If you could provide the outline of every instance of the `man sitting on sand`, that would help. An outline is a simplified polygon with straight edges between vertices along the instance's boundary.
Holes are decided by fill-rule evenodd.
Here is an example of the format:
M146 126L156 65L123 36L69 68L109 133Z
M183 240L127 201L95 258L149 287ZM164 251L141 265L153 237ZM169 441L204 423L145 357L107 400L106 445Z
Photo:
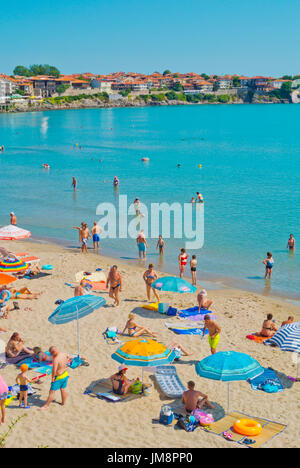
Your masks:
M215 321L211 320L210 315L208 314L204 316L204 320L203 337L205 334L205 330L208 329L209 333L209 343L211 350L211 354L215 354L217 349L218 344L220 339L220 335L221 329Z
M185 406L185 409L187 413L192 413L196 408L201 409L207 406L212 409L214 409L214 407L209 401L207 395L195 390L195 384L193 381L189 381L187 385L188 386L188 390L183 393L182 398L182 402Z
M52 380L49 395L47 400L44 406L39 410L46 410L54 399L55 393L56 391L60 390L61 394L62 404L64 406L67 398L66 389L69 377L67 369L67 364L69 360L69 356L65 353L59 352L55 346L51 346L49 350L53 360L52 375Z
M282 322L281 327L286 326L284 325L292 324L294 322L294 318L293 316L289 316L287 320Z
M199 314L201 313L201 309L205 309L208 310L212 304L213 302L213 301L208 299L207 296L207 291L204 289L202 289L198 294L197 298L199 307Z

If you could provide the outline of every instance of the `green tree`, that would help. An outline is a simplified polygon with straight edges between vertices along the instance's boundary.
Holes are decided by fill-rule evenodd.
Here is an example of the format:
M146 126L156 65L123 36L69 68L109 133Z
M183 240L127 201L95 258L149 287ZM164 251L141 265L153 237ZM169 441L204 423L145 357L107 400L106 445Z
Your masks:
M281 79L286 80L293 80L293 77L289 75L283 75L285 76L281 77Z
M57 93L60 95L64 93L69 87L69 85L65 84L60 84L56 89Z
M204 80L208 80L209 78L209 76L207 74L203 73L200 75L203 79L204 77Z
M172 86L172 88L173 90L178 92L183 90L183 88L181 84L182 83L177 82L176 84L175 82Z
M163 72L163 76L170 75L171 73L172 72L168 69L167 69Z
M230 100L230 96L228 95L219 95L217 98L218 102L223 103L228 103Z
M286 82L284 82L281 87L280 92L282 99L289 99L291 98L292 86L292 82L290 81Z
M234 77L233 78L233 87L239 87L241 83L240 79L238 79L240 78L236 76Z
M29 69L21 65L19 65L14 68L13 73L15 75L22 76L26 76L26 77L30 76L30 72Z
M173 90L172 90L166 93L166 95L167 99L170 100L176 100L177 98L177 93Z

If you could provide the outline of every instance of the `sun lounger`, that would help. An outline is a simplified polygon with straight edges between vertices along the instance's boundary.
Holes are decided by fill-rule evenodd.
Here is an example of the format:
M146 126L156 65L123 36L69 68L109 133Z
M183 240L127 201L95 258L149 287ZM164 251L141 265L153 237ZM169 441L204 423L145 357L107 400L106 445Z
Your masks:
M160 388L165 395L170 398L180 398L186 389L179 378L175 366L156 366L155 376L156 380Z

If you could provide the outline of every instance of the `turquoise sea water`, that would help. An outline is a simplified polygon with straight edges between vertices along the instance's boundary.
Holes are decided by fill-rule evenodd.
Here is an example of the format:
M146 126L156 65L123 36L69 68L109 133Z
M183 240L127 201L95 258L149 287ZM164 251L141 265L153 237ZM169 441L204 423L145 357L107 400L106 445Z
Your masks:
M34 237L46 237L65 241L70 245L76 244L79 235L71 228L84 220L90 224L96 219L95 211L98 203L105 201L118 203L118 194L126 194L131 203L137 195L145 204L152 202L187 202L199 190L205 197L205 246L197 252L200 278L222 278L228 284L239 285L245 288L282 293L292 297L300 297L300 252L291 257L286 250L286 242L291 232L300 243L300 136L299 129L300 105L203 105L198 106L182 106L54 111L50 112L0 115L0 145L5 145L7 151L0 155L0 180L1 188L0 225L9 224L9 211L16 211L20 226L31 230ZM103 254L137 258L135 242L131 239L112 240L108 239L103 242ZM169 239L167 243L164 268L168 270L177 269L178 250L184 243L178 239ZM263 261L268 250L272 251L275 263L271 285L265 283ZM154 256L156 240L150 240L149 259L158 265L158 256ZM75 196L70 186L73 174L78 178L78 191ZM115 174L120 178L119 192L113 191L112 180ZM41 169L44 162L51 164L50 172ZM141 162L141 157L149 157L150 161L147 165ZM82 146L81 150L73 146L76 142Z

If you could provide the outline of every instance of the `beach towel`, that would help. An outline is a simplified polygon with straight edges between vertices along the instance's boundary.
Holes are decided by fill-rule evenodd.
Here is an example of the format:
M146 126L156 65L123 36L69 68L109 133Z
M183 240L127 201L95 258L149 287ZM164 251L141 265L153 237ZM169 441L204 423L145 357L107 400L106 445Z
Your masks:
M186 317L181 317L180 315L180 318L185 319L187 319L191 321L204 321L204 318L206 314L198 314L194 315ZM217 316L213 315L210 315L210 319L213 320L217 319Z
M184 309L179 311L179 316L182 317L188 317L197 315L203 315L203 319L206 314L211 314L212 312L212 311L204 309L201 309L199 314L199 307L197 306L195 306L190 308Z
M51 274L47 273L40 272L40 273L35 274L31 276L24 276L24 278L31 280L35 279L44 278L42 277L52 276Z
M250 340L255 342L256 343L262 343L269 338L267 337L260 336L260 334L258 333L252 333L254 334L247 335L246 338Z
M209 432L221 436L225 431L229 431L232 433L232 437L231 441L241 444L245 447L252 448L258 448L263 446L273 438L278 435L286 429L287 425L282 424L278 423L265 419L254 417L241 413L237 412L233 412L213 424L211 424ZM262 425L263 429L261 434L257 436L248 437L256 441L254 444L248 445L244 444L246 437L236 433L233 430L233 426L234 422L238 419L248 418L255 420Z
M103 397L106 401L121 402L131 400L143 397L145 394L136 394L129 392L125 395L115 395L112 390L112 384L110 379L101 379L95 382L94 382L85 390L84 394L92 396L99 398ZM145 385L148 390L152 385ZM108 395L111 395L111 397L116 397L119 399L112 398L108 398Z
M6 354L6 363L11 365L15 365L23 363L26 363L25 360L29 358L30 355L24 351L21 351L21 352L18 356L14 357L8 357ZM28 349L30 349L29 347Z
M188 329L180 328L170 328L173 332L179 335L203 335L203 328L192 328ZM209 334L209 330L205 330L205 335Z
M283 392L283 387L277 375L273 369L269 368L264 368L264 372L258 376L250 380L249 381L253 390L260 390L264 391L268 393L282 392ZM272 392L272 387L274 387L274 391ZM268 389L271 390L271 391L268 391Z

